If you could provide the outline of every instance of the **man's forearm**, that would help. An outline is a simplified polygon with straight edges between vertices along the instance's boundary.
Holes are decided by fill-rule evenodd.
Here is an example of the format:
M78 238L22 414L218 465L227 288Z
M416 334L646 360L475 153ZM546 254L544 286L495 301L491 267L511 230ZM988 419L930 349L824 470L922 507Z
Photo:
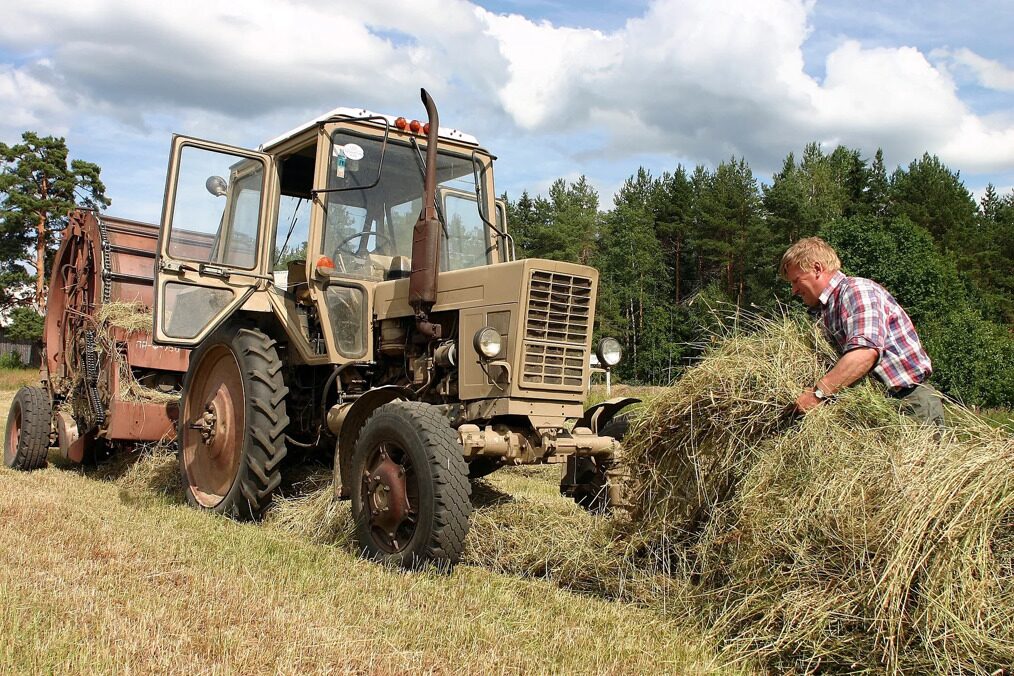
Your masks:
M817 384L826 395L834 394L854 383L869 372L877 362L878 352L872 348L856 348L845 353L825 376L819 380Z

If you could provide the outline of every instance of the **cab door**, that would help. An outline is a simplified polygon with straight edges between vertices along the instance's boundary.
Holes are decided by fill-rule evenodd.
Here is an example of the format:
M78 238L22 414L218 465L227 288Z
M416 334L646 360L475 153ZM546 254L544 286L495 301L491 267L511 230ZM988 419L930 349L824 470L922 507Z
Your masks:
M268 283L271 234L268 226L274 223L279 191L277 172L271 157L266 154L182 136L173 136L155 274L154 339L159 343L193 347L213 331L251 296L256 288Z

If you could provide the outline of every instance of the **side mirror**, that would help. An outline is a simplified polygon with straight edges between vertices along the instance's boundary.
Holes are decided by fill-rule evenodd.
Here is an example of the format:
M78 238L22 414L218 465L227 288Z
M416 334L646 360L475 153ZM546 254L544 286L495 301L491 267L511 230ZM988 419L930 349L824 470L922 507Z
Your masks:
M228 186L225 180L219 176L210 176L206 181L205 186L208 192L214 196L219 197L226 195Z

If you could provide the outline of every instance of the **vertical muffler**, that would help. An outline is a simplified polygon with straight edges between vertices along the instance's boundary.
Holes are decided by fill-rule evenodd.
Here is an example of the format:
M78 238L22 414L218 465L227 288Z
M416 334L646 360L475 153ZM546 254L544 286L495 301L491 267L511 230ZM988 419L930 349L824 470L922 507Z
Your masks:
M440 256L440 240L441 228L436 209L436 178L438 127L439 121L435 104L425 89L421 89L421 97L427 113L429 127L427 142L424 182L423 206L413 230L412 263L410 279L409 302L414 311L418 332L431 339L439 339L441 335L441 326L430 321L428 314L436 301Z

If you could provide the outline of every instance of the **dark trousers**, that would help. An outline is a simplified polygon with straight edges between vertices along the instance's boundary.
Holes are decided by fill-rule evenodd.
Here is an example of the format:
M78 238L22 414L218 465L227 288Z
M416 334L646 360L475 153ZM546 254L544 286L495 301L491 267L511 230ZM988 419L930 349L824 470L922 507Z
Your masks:
M942 427L944 422L942 400L942 395L930 385L925 383L901 389L897 391L889 392L889 396L899 399L902 404L902 411L906 414L927 423Z

